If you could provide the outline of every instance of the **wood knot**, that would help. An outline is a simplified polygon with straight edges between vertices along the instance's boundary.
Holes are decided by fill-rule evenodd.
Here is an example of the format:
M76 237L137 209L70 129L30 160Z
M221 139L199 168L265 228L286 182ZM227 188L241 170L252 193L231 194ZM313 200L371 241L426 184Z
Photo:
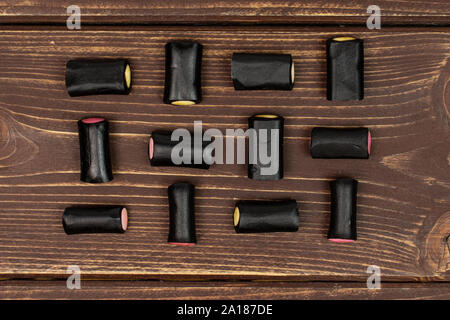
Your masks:
M24 127L6 112L0 110L0 168L13 167L20 165L33 159L33 157L38 153L38 148L36 144L22 133Z
M449 127L450 111L450 58L446 58L445 65L437 81L433 87L432 94L432 104L434 108L437 108L437 112L440 119L444 120L447 128Z
M12 140L12 136L11 131L14 129L10 127L10 122L9 124L6 120L4 116L0 113L0 159L3 160L10 152L11 146L14 144Z
M425 268L434 275L439 275L450 271L450 211L442 215L435 223L427 236L423 255L422 255Z

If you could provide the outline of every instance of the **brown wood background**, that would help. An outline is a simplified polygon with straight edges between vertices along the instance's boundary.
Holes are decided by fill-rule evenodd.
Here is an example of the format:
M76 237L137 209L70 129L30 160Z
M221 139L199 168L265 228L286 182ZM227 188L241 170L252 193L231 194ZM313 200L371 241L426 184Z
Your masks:
M96 299L100 297L104 299L144 299L161 300L174 299L191 300L236 299L243 300L266 299L272 300L291 299L319 300L328 299L365 299L369 300L378 299L449 299L450 284L446 283L384 283L379 290L368 290L365 283L336 283L272 282L267 283L255 282L215 282L211 281L205 282L198 281L194 282L110 281L82 281L81 290L68 290L65 286L65 282L57 281L25 281L6 281L2 285L2 297L6 296L10 299L53 299L57 297L61 299Z
M437 24L450 24L450 8L448 0L416 0L412 1L386 0L327 0L192 0L185 1L177 0L131 0L123 1L111 0L107 1L103 0L3 0L0 4L0 22L25 23L35 22L40 23L57 22L65 24L67 17L67 7L71 5L78 5L81 9L83 22L96 23L210 23L292 23L333 24L348 23L365 25L368 16L367 7L375 4L380 6L384 24L422 24L426 25Z
M258 7L253 3L234 11L240 1L229 1L220 10L193 0L192 7L201 6L205 17L223 15L222 19L236 25L184 26L82 26L82 30L69 31L63 26L0 25L0 272L0 298L306 298L450 298L450 177L449 173L450 157L450 33L448 27L388 27L372 32L363 27L285 26L254 26L236 24L256 15L263 22L276 23L274 16L287 18L286 22L305 22L304 16L321 19L322 14L338 22L345 8L365 7L364 1L352 7L341 1L330 12L323 9L305 11L309 2L280 11L276 5ZM151 131L157 129L191 128L194 120L202 120L205 128L246 128L248 117L257 112L275 112L285 117L285 179L277 182L260 182L246 179L246 165L214 165L209 171L171 168L151 168L147 158L147 140ZM65 90L64 77L66 60L87 57L122 57L130 59L133 69L133 90L129 96L97 96L70 98ZM292 53L296 67L296 86L291 92L234 92L230 78L230 55L237 50ZM365 100L358 102L331 102L326 100L325 39L336 35L352 35L365 39ZM187 107L164 105L162 101L164 78L164 43L175 39L191 39L203 43L203 101L199 105ZM297 233L282 234L236 235L232 226L233 204L240 199L277 199L294 197L300 204L301 226ZM115 179L111 184L93 185L80 183L77 120L87 115L100 115L110 120ZM368 126L373 132L373 152L370 160L312 160L307 145L311 128L319 126ZM117 204L127 205L130 213L129 231L122 235L65 235L60 224L64 207L75 204ZM329 216L329 194L328 181L339 176L350 176L360 181L358 197L358 241L350 245L329 243L326 239ZM198 245L192 248L167 246L168 217L167 187L175 181L190 181L197 187L196 209ZM24 22L56 15L65 20L64 1L28 1L0 4L0 22ZM393 1L381 1L405 24L412 13L428 19L434 15L449 17L445 1L428 4L418 1L407 10ZM97 1L89 1L92 15L132 22L136 11L132 1L123 9L118 4L100 9ZM75 292L65 289L66 268L77 264L82 271L85 289ZM365 285L369 264L381 267L383 286L382 290L366 290ZM146 22L161 21L167 12L150 1L141 14ZM174 6L173 12L179 12L182 19L204 21L183 6ZM355 19L355 9L349 9L348 16ZM164 280L156 282L138 280Z

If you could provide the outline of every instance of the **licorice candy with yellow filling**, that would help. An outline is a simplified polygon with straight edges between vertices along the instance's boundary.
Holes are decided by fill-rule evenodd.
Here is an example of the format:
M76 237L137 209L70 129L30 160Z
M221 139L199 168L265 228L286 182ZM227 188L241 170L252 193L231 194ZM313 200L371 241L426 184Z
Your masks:
M243 53L236 53L232 54L231 72L233 83L235 90L291 90L294 84L295 75L294 64L291 54Z
M105 94L120 94L127 95L131 90L132 80L130 63L125 59L97 59L95 60L71 60L67 62L66 69L66 74L65 78L67 90L70 96L74 97L79 96Z
M249 138L249 153L248 176L250 179L261 180L278 180L282 179L284 174L283 159L284 120L282 116L271 114L256 114L248 119L249 125L249 129L254 129L256 139L252 141L252 137Z
M200 43L189 41L174 41L166 44L165 49L165 76L164 103L169 104L183 106L192 105L200 102L202 98L201 87L201 78L202 46Z
M337 37L327 40L326 44L327 64L327 100L362 100L364 97L364 57L363 40L352 37Z
M253 201L247 200L237 202L233 215L234 228L237 233L254 233L277 232L296 232L299 227L299 215L297 202L294 200L262 201Z

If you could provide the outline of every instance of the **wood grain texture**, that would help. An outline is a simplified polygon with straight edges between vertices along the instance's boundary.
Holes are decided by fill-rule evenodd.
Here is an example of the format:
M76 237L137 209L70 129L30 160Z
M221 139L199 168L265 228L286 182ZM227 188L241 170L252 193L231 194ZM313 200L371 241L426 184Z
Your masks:
M367 289L364 283L300 283L296 282L286 283L269 282L265 283L251 282L159 282L103 281L85 281L79 290L67 290L65 281L3 281L0 285L0 299L116 299L141 300L145 299L160 300L178 299L183 300L210 300L217 299L250 300L258 299L269 300L309 300L338 299L345 300L349 299L368 300L377 299L446 300L450 299L450 283L386 283L379 289Z
M96 0L3 0L0 4L0 22L18 23L49 22L65 24L67 17L67 8L71 5L78 5L81 9L83 23L154 23L158 24L171 23L281 23L335 24L348 23L365 25L368 17L367 9L370 5L377 4L381 10L383 24L450 24L450 8L447 0L416 0L412 1L380 0L375 3L370 0L302 0L286 0L282 1L264 0L253 1L233 0L210 1L198 0L183 1L177 0L145 0L112 1Z
M64 277L68 265L79 265L85 278L163 279L167 278L210 279L306 279L366 281L366 266L375 265L381 267L383 281L449 280L450 188L449 164L450 36L448 29L385 29L381 32L369 32L364 29L338 29L341 35L352 35L365 39L366 98L359 102L331 102L326 100L325 40L338 32L332 28L271 27L193 27L85 28L74 33L61 28L5 28L0 31L0 274L3 278ZM285 179L277 182L259 182L246 179L246 165L215 165L208 171L174 168L150 168L147 157L147 139L153 129L191 128L194 120L203 120L205 128L246 128L248 116L262 111L279 113L285 117ZM128 96L98 96L70 98L65 90L64 73L67 59L89 57L123 57L131 59L134 74L132 94ZM171 106L162 103L164 75L164 44L171 39L193 39L203 43L203 102L195 107ZM291 92L234 92L230 78L230 54L239 51L254 51L292 53L296 66L296 86ZM299 201L301 216L299 233L235 235L232 224L233 205L238 199L275 199L293 198ZM77 120L87 115L102 115L110 120L115 179L111 184L91 185L80 182ZM373 152L370 160L312 160L307 147L311 127L320 126L368 126L373 132ZM77 204L126 204L130 213L129 229L125 235L65 235L61 225L61 214L65 207ZM330 202L328 181L338 176L350 176L360 181L358 199L358 241L350 245L329 243L326 239ZM196 205L198 246L191 248L167 246L168 218L167 187L175 181L190 181L198 188Z

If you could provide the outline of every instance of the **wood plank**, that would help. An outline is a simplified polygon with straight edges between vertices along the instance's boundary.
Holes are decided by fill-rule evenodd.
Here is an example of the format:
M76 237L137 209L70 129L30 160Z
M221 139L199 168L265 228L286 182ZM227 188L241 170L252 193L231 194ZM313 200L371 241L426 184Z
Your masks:
M143 1L139 0L117 1L79 0L75 2L67 0L5 0L0 3L0 22L15 23L66 23L68 6L75 4L81 8L82 22L87 23L221 23L304 23L313 24L322 23L337 24L348 23L365 25L368 17L367 8L374 3L370 0L314 0L286 0L282 1L260 0L256 1L230 0L212 1L195 0L191 1L169 0L165 1L151 0ZM450 10L447 0L418 0L412 1L380 0L375 3L381 10L383 24L450 24Z
M269 300L299 299L312 300L338 299L342 300L353 299L364 300L381 299L446 300L450 299L450 283L392 283L382 284L381 289L367 289L364 283L302 283L295 282L291 283L225 282L157 282L139 281L135 282L125 281L86 281L81 283L81 290L67 290L65 281L5 281L0 284L0 299L81 299L85 300L92 299L125 299L130 300L137 299L166 300L170 299L191 300L210 300L217 299L250 300L260 299Z
M331 102L326 100L325 40L337 33L334 28L309 28L293 27L261 28L221 27L186 27L88 28L71 33L60 27L5 28L0 31L0 258L0 274L3 278L64 276L68 265L79 265L85 277L136 278L153 279L186 277L192 279L316 279L365 281L367 265L376 265L381 268L383 280L450 279L448 236L450 232L449 164L450 36L448 29L388 29L375 33L356 28L339 30L339 34L365 38L366 98L360 102ZM246 128L248 116L261 111L278 113L286 117L285 180L265 183L246 179L246 165L216 165L206 172L192 169L150 168L146 154L148 134L155 129L184 127L191 128L194 120L203 120L205 128ZM164 44L171 39L194 39L204 44L203 85L204 101L196 107L173 107L162 103L164 71ZM131 95L70 98L65 91L64 72L67 59L88 57L125 57L130 59L134 70L134 86ZM230 58L234 51L291 52L296 64L296 86L291 92L235 92L230 81ZM236 235L232 226L232 208L237 199L274 199L295 198L300 203L301 225L298 233ZM79 155L76 121L86 115L103 115L111 121L114 179L112 183L91 185L79 182ZM312 160L307 145L311 127L320 126L369 126L374 134L373 153L370 160ZM66 206L77 204L117 204L127 205L130 212L129 230L123 235L64 235L60 215ZM346 174L360 181L358 204L358 241L351 245L331 244L326 239L329 216L329 180ZM193 248L167 246L168 211L166 187L179 180L190 181L197 186L196 214L199 245Z

